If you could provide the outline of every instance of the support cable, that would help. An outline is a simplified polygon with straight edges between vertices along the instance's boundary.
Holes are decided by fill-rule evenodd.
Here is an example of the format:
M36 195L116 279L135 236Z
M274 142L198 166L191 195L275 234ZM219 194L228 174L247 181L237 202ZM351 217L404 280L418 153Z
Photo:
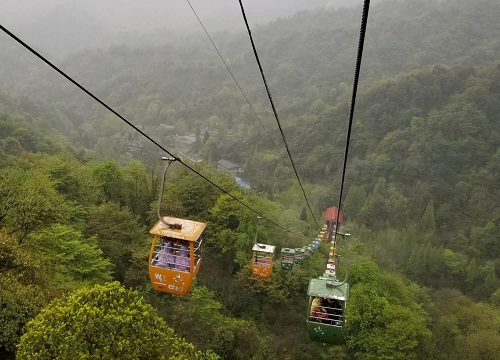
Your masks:
M234 75L215 44L194 8L189 0L186 0L204 31L207 36L227 69L241 93L244 98L255 116L264 130L267 136L275 148L279 157L280 157L282 161L286 163L286 162L275 142L274 142L257 113L244 92L240 86Z
M304 188L300 179L287 142L275 107L266 79L253 39L251 32L244 9L242 2L242 0L239 0L240 7L251 43L256 60L267 92L272 108L275 117L284 143L295 174L310 212L313 219L319 229L321 229L321 227L317 221L311 208L311 206L305 192Z
M339 233L339 221L341 208L345 177L351 133L355 106L356 97L363 51L369 10L370 0L365 0L364 2L358 48L352 95L348 128L346 140L345 153L342 174L341 185L338 206L338 210L335 228L335 240L337 234L341 235L344 239L346 247L345 261L346 265L346 273L345 278L342 283L343 284L347 281L348 275L347 242L344 234Z
M48 60L10 31L0 24L0 29L11 37L37 57L48 65L61 75L104 107L111 112L162 150L177 161L215 187L257 215L285 231L300 237L305 237L304 235L293 232L283 227L252 208L234 196L196 170L184 162L181 159L170 152L144 132L121 115L76 81Z

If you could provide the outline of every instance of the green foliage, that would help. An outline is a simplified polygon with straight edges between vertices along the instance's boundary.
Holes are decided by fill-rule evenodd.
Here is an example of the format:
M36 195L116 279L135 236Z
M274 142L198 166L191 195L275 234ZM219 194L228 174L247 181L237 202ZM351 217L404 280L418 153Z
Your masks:
M407 273L415 279L419 279L423 278L426 274L426 247L422 244L418 244L414 246L407 264Z
M349 304L346 316L346 325L347 347L353 350L355 359L416 359L425 343L430 337L430 332L427 327L426 315L421 306L416 292L406 285L397 276L386 275L378 278L371 277L371 281L358 283L351 288Z
M84 358L92 359L109 358L132 359L184 359L201 358L202 354L195 352L194 347L176 335L157 314L155 310L136 293L125 289L115 282L104 285L97 285L92 288L83 288L70 294L63 299L55 299L34 319L28 323L26 333L22 336L17 355L17 359Z
M435 231L435 225L434 208L432 200L430 200L423 215L422 214L421 226L421 230L425 233L433 234Z
M40 285L26 283L27 280L13 274L6 274L2 273L0 276L0 321L2 325L0 328L0 354L5 353L5 355L15 353L16 346L19 342L22 333L23 333L25 324L37 314L45 304L47 295Z
M433 335L430 357L437 359L458 359L465 355L469 358L473 359L490 358L495 359L498 355L500 339L500 314L497 309L483 303L475 303L469 298L455 290L448 289L436 292L433 296L434 306L430 307L430 315L434 320L431 328Z
M257 231L250 227L255 225L255 216L250 215L250 213L235 203L233 199L227 195L221 195L217 200L216 204L211 208L209 220L211 225L207 231L207 245L214 253L223 255L229 253L233 256L240 251L248 255L248 250L254 242L253 234ZM233 191L232 196L240 196L240 194Z
M30 254L23 250L15 239L11 236L7 235L4 231L0 231L0 273L13 272L22 278L31 279L35 277L36 272L38 265Z
M19 155L23 153L25 151L20 142L15 138L11 137L7 137L3 142L3 148L6 154L11 155Z
M107 202L111 201L122 204L124 203L124 194L123 189L124 177L122 172L115 161L109 161L100 163L96 162L91 164L93 174L95 179L101 188L104 195L104 200Z
M385 190L386 182L383 178L379 178L376 186L372 193L367 197L365 202L361 208L359 214L359 218L363 219L364 223L368 225L373 228L380 228L383 224L387 211L385 195Z
M47 297L47 294L43 287L44 285L37 273L39 269L39 265L27 251L21 248L16 240L12 237L0 231L0 322L2 325L0 328L0 355L7 357L15 354L15 349L26 323L37 314L44 305Z
M246 320L226 316L222 313L223 305L215 299L215 293L202 286L194 286L191 291L188 299L178 302L169 314L173 325L178 333L182 335L189 336L192 342L201 348L208 349L213 351L225 359L250 359L259 347L258 331L254 323ZM192 329L197 329L194 333Z
M218 189L197 175L184 169L174 174L170 181L175 184L171 192L171 196L177 198L181 202L186 213L195 218L202 218L207 216L206 211L214 205L221 193ZM203 175L209 178L215 183L224 188L226 191L237 190L237 186L235 182L226 175L213 169L215 168L205 167Z
M269 279L258 278L251 275L251 265L249 260L243 267L238 274L238 279L242 286L249 289L261 302L268 302L274 305L278 305L291 304L297 301L304 300L304 295L307 291L307 286L310 278L315 276L323 270L323 258L315 253L313 256L308 259L306 263L301 266L295 265L291 271L282 269L277 266L273 269L273 273Z
M20 244L30 233L38 229L49 226L56 222L63 222L67 220L71 214L72 210L69 205L61 195L56 192L54 182L45 175L35 170L25 170L14 168L5 168L0 175L0 224L4 226L8 231L17 235Z
M53 225L52 227L36 233L25 244L33 250L40 259L42 265L45 273L50 276L51 280L55 287L61 291L73 290L85 286L106 282L111 280L111 265L110 261L104 258L102 250L98 246L95 238L84 238L82 233L66 225Z
M149 275L148 267L146 265L149 260L149 251L151 244L148 242L142 244L137 244L132 250L131 254L131 258L129 262L129 266L124 278L123 282L124 286L134 288L143 288L148 287L150 282Z
M84 206L88 206L96 204L98 200L102 198L103 194L99 184L93 175L92 168L84 164L80 161L68 149L63 149L60 153L50 156L41 156L35 159L36 166L49 175L54 182L56 190L60 193L65 195L68 199Z
M482 227L473 227L471 230L471 242L480 250L482 255L486 258L498 258L500 255L500 246L498 243L498 238L500 234L500 230L494 221L489 221Z
M491 295L490 300L490 301L494 307L495 306L498 310L500 307L500 289L498 289Z
M449 249L445 249L443 254L444 258L444 263L448 272L453 275L464 275L467 264L467 261L464 255L454 252Z
M36 150L37 150L37 140L33 133L29 130L25 128L19 128L14 131L13 136L15 138L19 141L22 147L26 150L32 152Z
M476 263L476 259L474 257L469 264L466 269L466 276L465 280L468 285L470 285L474 283L478 278L478 268Z
M131 264L132 258L132 253L139 247L149 248L143 228L139 223L137 216L135 216L126 208L122 208L118 205L114 203L105 203L90 210L85 230L86 236L90 237L95 236L100 249L102 250L104 256L110 260L114 267L114 278L122 283Z
M125 183L124 185L127 195L126 206L135 214L139 214L144 218L149 208L149 206L155 197L156 189L152 188L151 183L146 171L144 164L135 161L133 162L129 162L124 166L123 171Z
M359 187L355 185L350 187L345 200L344 207L346 213L355 218L360 211L364 204L366 200L366 192L364 187L362 186Z
M370 260L371 261L358 261L353 263L349 268L349 282L351 287L359 283L371 283L378 282L381 275L380 270L376 263Z

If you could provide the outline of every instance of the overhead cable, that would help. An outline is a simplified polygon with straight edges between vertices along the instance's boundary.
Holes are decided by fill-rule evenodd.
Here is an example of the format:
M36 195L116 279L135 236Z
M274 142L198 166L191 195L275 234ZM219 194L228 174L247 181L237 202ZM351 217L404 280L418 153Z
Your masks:
M260 61L253 39L251 32L244 9L242 2L242 0L239 0L240 6L244 20L251 43L256 60L264 83L272 108L277 123L291 163L296 177L310 212L312 216L314 221L319 229L321 229L321 227L317 221L312 210L308 199L301 181L299 176L294 162L279 119L269 88L267 84L266 78L261 65Z
M253 113L264 130L267 136L275 148L279 157L285 162L285 160L276 144L271 137L257 113L239 84L229 67L227 63L224 59L214 42L194 8L189 0L186 0L197 19L219 56L228 71L239 89L242 95L245 99L247 103L250 107Z
M364 2L361 25L357 55L351 102L349 120L346 142L344 159L340 191L339 197L337 218L336 223L335 234L337 234L339 229L339 220L341 208L345 177L351 133L355 106L356 97L359 79L360 70L363 52L367 24L369 11L370 0L365 0Z
M7 34L49 66L100 104L134 129L174 159L224 193L257 215L285 231L304 238L304 235L296 233L287 229L261 214L234 196L187 164L182 161L179 157L174 155L153 139L117 112L80 84L48 60L10 31L0 24L0 29L4 31Z

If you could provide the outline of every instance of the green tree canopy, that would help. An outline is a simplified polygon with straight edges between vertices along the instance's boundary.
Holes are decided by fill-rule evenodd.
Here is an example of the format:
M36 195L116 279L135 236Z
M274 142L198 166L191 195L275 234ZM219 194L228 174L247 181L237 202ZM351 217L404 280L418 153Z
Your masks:
M88 237L94 236L97 238L97 242L105 257L110 259L115 267L114 274L116 280L123 281L126 273L130 265L133 250L138 246L148 246L145 240L144 228L139 223L138 218L131 213L127 207L121 207L115 203L105 203L97 207L91 208L85 232Z
M124 176L122 170L119 168L117 163L112 161L108 161L106 162L96 162L91 164L94 178L98 183L102 190L106 201L111 201L122 204L125 203L123 186L124 182Z
M421 225L421 230L425 233L433 234L435 231L435 224L434 209L433 202L434 201L430 200L423 215L422 214Z
M81 232L69 226L57 224L33 234L26 243L34 252L34 256L39 258L44 270L44 273L49 276L51 281L57 289L64 291L71 290L87 285L92 285L96 283L102 283L112 280L111 275L111 264L109 260L104 258L102 250L98 247L97 242L95 237L85 238Z
M3 170L0 176L0 225L2 225L11 233L15 233L20 243L31 233L35 230L49 226L56 222L65 222L69 217L72 210L62 195L58 194L54 187L54 181L50 179L47 175L35 170L25 170L17 168L8 168Z
M417 359L425 344L430 337L430 332L427 327L426 312L422 309L421 302L427 298L422 290L415 284L406 285L400 276L391 274L378 275L379 271L369 262L370 267L369 271L356 270L355 277L358 282L351 288L349 305L347 309L346 322L347 347L352 350L356 359Z
M47 295L42 283L36 273L40 266L27 251L21 247L13 237L9 236L3 232L0 232L0 344L0 358L8 358L14 355L16 346L24 329L25 324L38 313L45 303Z
M37 317L28 323L26 332L21 338L18 348L17 359L51 359L55 358L74 359L188 359L217 358L213 353L203 354L194 350L194 346L175 335L174 331L157 314L153 307L145 303L143 298L133 291L124 289L118 282L97 285L92 288L83 288L72 293L61 299L56 299L43 309Z

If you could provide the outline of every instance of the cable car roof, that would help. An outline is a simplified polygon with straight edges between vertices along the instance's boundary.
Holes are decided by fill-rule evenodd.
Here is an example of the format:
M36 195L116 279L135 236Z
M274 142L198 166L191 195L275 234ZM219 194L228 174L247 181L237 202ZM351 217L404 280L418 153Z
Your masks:
M164 236L176 239L191 241L196 241L200 236L208 223L195 221L187 219L185 219L165 216L161 218L166 222L172 224L180 224L181 228L179 229L171 228L164 224L163 222L159 221L150 229L149 233L156 235Z
M261 244L255 244L252 249L254 251L259 251L269 253L274 253L275 249L275 246L271 245Z
M348 297L348 284L346 283L340 285L341 283L333 280L322 278L318 279L311 279L309 283L308 291L308 295L311 296L336 299L346 301Z

